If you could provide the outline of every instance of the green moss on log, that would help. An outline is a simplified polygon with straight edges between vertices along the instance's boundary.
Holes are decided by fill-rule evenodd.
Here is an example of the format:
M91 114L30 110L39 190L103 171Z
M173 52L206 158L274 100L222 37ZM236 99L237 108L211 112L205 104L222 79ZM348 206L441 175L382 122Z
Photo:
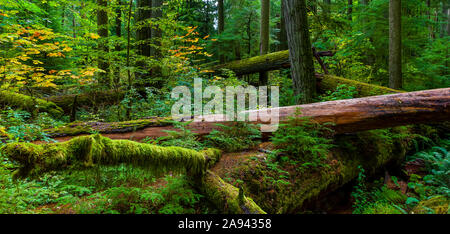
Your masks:
M328 75L324 75L321 79L319 84L320 90L324 91L331 90L335 90L338 86L343 84L355 87L358 92L357 97L364 97L381 95L399 93L405 92L403 91L397 90L381 86L370 84L365 83L353 80L335 76Z
M214 66L210 68L211 70L218 71L222 69L226 69L231 70L237 74L235 75L244 75L249 74L266 71L275 70L279 69L283 67L290 67L289 54L289 50L284 50L286 51L281 51L260 56L252 57L247 59L235 61L228 63Z
M208 199L226 214L266 214L252 199L244 195L243 191L237 188L230 184L225 182L217 175L211 171L207 171L207 173L202 191Z
M48 97L48 100L63 108L65 113L71 113L74 103L78 107L92 107L100 105L110 105L115 104L121 101L125 96L126 92L119 90L120 91L114 90L110 90L106 91L89 92L81 94L74 94Z
M25 110L31 113L46 112L55 117L59 117L63 114L63 110L59 106L52 102L37 98L33 98L29 96L23 94L6 91L0 91L0 105L13 107L18 108Z
M228 165L224 168L217 168L220 176L226 176L232 180L239 180L247 194L265 211L269 213L295 213L302 212L304 205L314 201L322 195L335 190L356 178L359 172L358 166L361 165L370 175L390 163L397 163L403 160L407 152L413 148L413 143L417 138L413 131L413 127L400 127L387 130L375 130L346 135L337 136L335 144L340 147L333 148L326 161L329 166L298 171L295 166L287 166L282 168L290 173L287 179L279 179L287 177L285 173L269 168L259 153L237 161L234 165Z
M98 135L76 137L67 142L42 145L37 145L30 143L12 143L5 145L1 150L12 161L17 162L22 166L13 174L17 178L38 175L50 171L91 167L98 165L109 165L126 164L146 168L157 174L170 171L175 172L186 172L210 201L218 207L223 209L224 213L237 214L261 214L265 213L253 200L240 193L239 189L225 182L219 177L207 169L214 165L219 159L222 151L215 149L209 149L198 151L177 147L164 147L125 140L112 140Z
M85 134L90 134L94 132L101 133L101 134L120 133L131 132L148 127L168 126L172 124L171 118L167 117L155 117L153 118L120 122L111 122L107 123L101 122L74 122L57 128L47 129L45 131L50 137L54 137L75 136Z
M76 137L67 142L41 145L37 145L30 143L11 143L4 146L2 150L8 158L20 164L21 168L17 171L16 175L20 177L38 175L45 172L70 168L89 167L97 165L117 165L123 163L141 167L148 168L156 174L169 171L180 172L185 172L195 175L203 175L210 163L216 161L221 154L220 150L210 149L203 152L177 147L164 147L125 140L112 140L97 134L96 135Z

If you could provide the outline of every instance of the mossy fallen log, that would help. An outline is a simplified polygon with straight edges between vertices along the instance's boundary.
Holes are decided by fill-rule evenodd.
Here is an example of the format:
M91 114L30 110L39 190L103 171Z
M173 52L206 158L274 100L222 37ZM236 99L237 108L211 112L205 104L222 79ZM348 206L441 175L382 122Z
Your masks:
M289 51L287 50L281 51L264 55L252 57L247 59L239 60L235 61L210 67L209 69L216 71L220 71L222 69L226 69L231 70L239 76L244 75L275 70L283 68L290 68Z
M227 69L235 72L237 76L282 69L281 68L290 68L289 51L286 50L246 59L231 62L210 67L209 69L218 72L222 69ZM369 84L335 76L327 75L318 76L319 80L318 84L319 92L324 92L330 90L335 90L339 85L343 84L356 87L358 91L357 97L363 97L386 94L399 93L403 91L396 90L381 86Z
M119 122L75 122L56 128L48 129L44 130L49 136L54 138L71 136L86 135L94 133L94 132L102 134L116 134L123 136L119 138L110 137L113 139L133 139L133 133L142 129L152 127L157 128L161 127L161 128L172 125L171 118L169 117L152 117L152 118ZM141 140L146 137L139 137L139 140ZM161 136L165 135L162 131Z
M68 169L78 169L100 165L110 165L127 164L150 169L152 173L174 172L187 173L198 188L205 194L206 198L226 213L236 214L247 213L261 214L265 212L249 198L239 193L237 188L224 182L217 175L207 170L218 161L221 155L221 151L216 149L209 149L198 151L177 147L164 147L125 140L112 140L97 134L96 135L76 137L67 142L42 145L38 145L30 143L11 143L4 146L1 150L9 159L22 165L14 174L15 179L30 176L39 175L45 172Z
M231 157L223 156L220 161L211 170L219 176L227 177L231 183L238 182L246 193L250 197L266 212L272 214L299 213L303 212L308 204L315 204L321 198L354 180L360 172L359 165L364 168L366 177L372 175L378 171L383 172L387 167L398 165L404 160L407 153L415 148L415 144L422 137L414 133L431 137L438 133L433 129L426 126L410 126L391 129L367 131L355 134L337 136L334 143L336 147L332 149L323 165L302 168L298 165L294 167L288 163L281 164L275 169L266 162L268 155L260 151L245 152ZM271 145L264 144L260 147L272 151Z
M331 127L337 133L349 133L367 130L384 128L414 124L450 121L450 88L440 89L360 98L283 107L275 109L269 108L269 113L276 109L279 114L279 121L283 122L296 115L298 109L302 112L299 117L307 117L320 124L333 123ZM87 134L93 131L99 132L113 139L130 139L141 140L147 137L159 137L167 135L164 131L169 130L176 131L177 129L170 125L170 122L157 118L148 120L141 120L119 123L77 123L60 128L46 130L50 135L59 141L64 141L75 135ZM211 122L192 122L188 126L192 131L200 135L205 135L218 128L216 124L225 124L230 123L225 120L224 116L219 116L218 120ZM258 119L249 123L255 124L270 124L261 120L266 110L251 110L246 113L257 113Z
M62 108L66 114L72 113L73 110L78 108L85 107L93 107L101 105L111 105L119 103L125 96L126 92L121 90L109 90L105 91L100 91L90 92L79 94L75 94L55 96L51 96L46 99L54 103Z
M349 79L330 75L324 75L319 78L319 87L321 92L331 90L335 90L339 85L343 85L352 86L356 88L357 93L355 96L356 98L373 96L391 94L399 93L403 93L406 91L397 90L377 85L370 84Z
M37 98L33 98L33 97L18 93L11 92L2 90L0 93L0 105L13 107L22 109L32 113L46 112L55 117L59 117L63 115L63 110L57 105L53 102Z

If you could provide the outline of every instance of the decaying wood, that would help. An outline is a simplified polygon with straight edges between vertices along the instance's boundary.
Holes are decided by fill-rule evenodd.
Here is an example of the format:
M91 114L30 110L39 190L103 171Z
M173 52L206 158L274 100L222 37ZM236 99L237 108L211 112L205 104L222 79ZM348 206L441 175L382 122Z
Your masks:
M217 71L221 69L226 69L231 70L237 74L238 76L268 71L281 69L282 68L288 68L291 66L289 58L289 50L282 51L254 57L242 60L235 61L210 67L210 69ZM315 58L334 56L334 53L330 51L315 51L315 48L313 48Z
M268 109L269 113L278 109L280 122L286 121L289 117L293 117L298 109L301 113L300 117L307 117L314 121L321 124L328 123L333 123L332 127L336 133L347 133L356 132L373 129L378 129L411 124L440 122L450 120L450 88L386 95L309 104ZM79 131L72 135L88 134L92 130L101 133L110 138L115 139L126 139L141 140L147 137L159 137L167 134L165 130L177 130L172 126L168 125L167 121L161 121L161 119L155 119L147 123L148 120L141 120L142 124L137 128L130 127L130 125L117 123L92 123L87 131ZM231 122L222 121L206 122L192 122L188 127L198 134L202 135L207 134L217 128L216 123L226 124ZM61 141L65 141L71 138L70 133L67 133L67 129L53 129L49 132L57 137L55 139ZM259 116L267 110L256 110L252 111L245 111L248 113L257 113ZM249 122L256 124L267 124L267 122L261 121L259 117L258 120ZM123 128L120 128L114 133L114 126L127 126ZM223 116L215 116L223 119ZM105 128L106 124L110 128Z

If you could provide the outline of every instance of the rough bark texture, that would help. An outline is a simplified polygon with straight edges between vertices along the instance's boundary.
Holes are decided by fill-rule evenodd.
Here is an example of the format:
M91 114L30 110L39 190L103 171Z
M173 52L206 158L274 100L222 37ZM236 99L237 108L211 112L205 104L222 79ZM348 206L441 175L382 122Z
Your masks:
M109 90L105 91L101 91L91 92L80 94L63 95L57 96L52 96L45 99L52 102L59 106L63 109L66 114L71 114L74 107L76 109L82 107L91 107L98 106L102 105L115 104L121 101L125 96L126 92L121 90Z
M402 89L402 60L401 53L402 49L401 28L401 0L389 0L389 11L389 87L395 89Z
M136 36L137 46L137 54L143 57L136 60L136 66L143 68L143 70L135 73L136 77L136 81L141 85L145 86L149 86L148 83L150 74L147 70L148 66L146 65L146 61L145 57L151 57L151 48L150 41L152 36L151 33L151 28L148 21L151 19L151 14L152 0L137 0L137 14L136 18L137 24Z
M224 32L225 24L224 5L224 0L218 0L218 31L219 35L223 33ZM220 63L224 63L225 62L225 58L223 48L222 42L219 42L219 57Z
M318 123L334 123L331 127L337 133L349 133L412 124L437 122L450 120L450 88L442 89L386 95L371 97L327 102L285 107L278 108L280 123L294 116L298 108L304 117L308 117ZM93 131L99 132L112 139L128 139L141 140L147 137L160 137L166 135L165 130L176 130L165 118L156 118L152 119L117 123L76 123L63 128L47 130L49 134L56 137L55 139L61 141L71 140L71 136L83 134L87 134ZM193 132L203 135L210 133L213 130L218 129L217 123L225 124L228 122L222 121L214 122L192 122L189 126ZM245 111L259 113L263 110L256 110L252 111ZM265 123L259 120L250 123Z
M328 14L332 11L330 10L331 8L331 0L323 0L324 7L323 8L324 12L327 14Z
M269 23L270 15L270 1L268 0L261 0L261 10L260 31L260 55L264 55L268 53L269 51L269 47L270 27ZM267 71L264 71L259 73L259 82L261 86L267 85L268 79L268 75L269 75Z
M116 9L116 14L115 29L115 33L118 38L122 38L122 10L121 8L123 4L122 0L118 0L118 5ZM114 71L113 84L114 82L114 88L119 88L120 84L120 73L121 69L119 64L120 60L120 58L119 54L117 54L116 64ZM117 43L115 47L116 54L117 53L119 53L122 49L121 47L121 43Z
M160 60L162 55L161 54L161 49L162 31L159 25L157 24L153 24L151 31L152 39L151 56L156 60ZM152 16L153 22L155 22L162 19L162 11L163 1L161 0L152 0ZM152 66L151 72L152 80L152 85L157 88L162 88L163 84L160 79L154 79L156 78L160 78L162 74L161 70L161 66L157 65Z
M98 67L105 72L100 74L100 78L99 83L104 86L109 87L111 84L109 72L110 66L108 59L106 56L109 52L107 43L108 31L108 15L107 13L108 1L104 0L97 0L98 7L97 14L97 20L98 34L101 38L99 44Z
M281 51L261 56L258 56L242 60L235 61L224 64L217 65L210 68L211 70L220 71L220 69L228 69L233 71L238 76L256 73L267 71L276 70L282 68L290 68L289 54L289 50L284 50L286 51Z
M285 14L283 10L284 6L284 1L281 1L281 11L280 24L280 28L279 37L278 39L280 43L279 46L279 51L288 50L288 45L286 28L285 23Z
M301 96L299 100L303 103L310 103L316 92L316 80L314 76L314 67L309 30L309 25L307 20L306 5L305 0L284 0L284 5L286 30L288 36L289 54L294 91L295 95Z

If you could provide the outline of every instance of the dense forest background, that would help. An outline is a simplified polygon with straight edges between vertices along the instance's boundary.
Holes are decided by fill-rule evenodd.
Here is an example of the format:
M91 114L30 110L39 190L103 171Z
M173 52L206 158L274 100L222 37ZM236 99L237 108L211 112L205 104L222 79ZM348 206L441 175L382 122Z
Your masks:
M449 67L450 21L450 3L446 0L309 0L303 1L257 0L0 0L0 138L2 147L8 144L39 141L53 144L54 136L101 133L106 127L133 128L149 125L150 117L169 117L174 101L169 93L176 86L194 87L194 78L203 78L204 85L230 86L269 85L280 87L280 106L348 99L364 96L357 87L348 82L321 93L315 94L316 84L308 82L325 73L355 81L392 88L398 91L415 91L450 87ZM365 170L352 161L355 168L348 177L352 182L352 205L344 211L358 213L447 213L449 201L449 136L430 126L401 127L397 129L384 129L358 135L357 140L350 134L338 139L321 133L323 129L315 125L299 125L292 123L281 127L271 140L276 149L263 160L253 155L245 155L249 162L261 162L262 179L270 196L280 196L298 181L308 181L303 177L310 172L316 176L316 169L331 170L327 164L346 161L345 157L332 160L325 157L335 145L356 155L371 153L379 158L402 157L412 161L426 161L426 172L405 174L390 171L385 177L390 181L365 183ZM221 209L210 205L206 195L196 190L187 176L170 174L162 178L144 168L125 164L80 170L47 173L17 182L10 177L19 166L8 158L5 149L0 156L0 213L220 213ZM254 126L243 124L233 128L224 126L221 132L216 130L200 140L197 135L186 128L188 123L173 123L181 132L169 132L169 137L155 139L147 138L141 141L145 145L177 146L197 150L214 147L229 153L257 148L262 136ZM217 71L213 67L289 49L291 53L300 53L311 66L286 68L241 75L228 68ZM221 177L241 194L242 188L251 189L249 177L229 172ZM254 197L255 202L274 213L301 212L282 207L283 203L270 204L266 197ZM311 48L334 55L321 57L324 65L314 58ZM30 145L25 146L44 156L55 148L34 148ZM367 145L378 148L365 152L354 153ZM128 120L114 125L101 124ZM424 203L437 205L432 210ZM403 191L408 186L410 193Z

